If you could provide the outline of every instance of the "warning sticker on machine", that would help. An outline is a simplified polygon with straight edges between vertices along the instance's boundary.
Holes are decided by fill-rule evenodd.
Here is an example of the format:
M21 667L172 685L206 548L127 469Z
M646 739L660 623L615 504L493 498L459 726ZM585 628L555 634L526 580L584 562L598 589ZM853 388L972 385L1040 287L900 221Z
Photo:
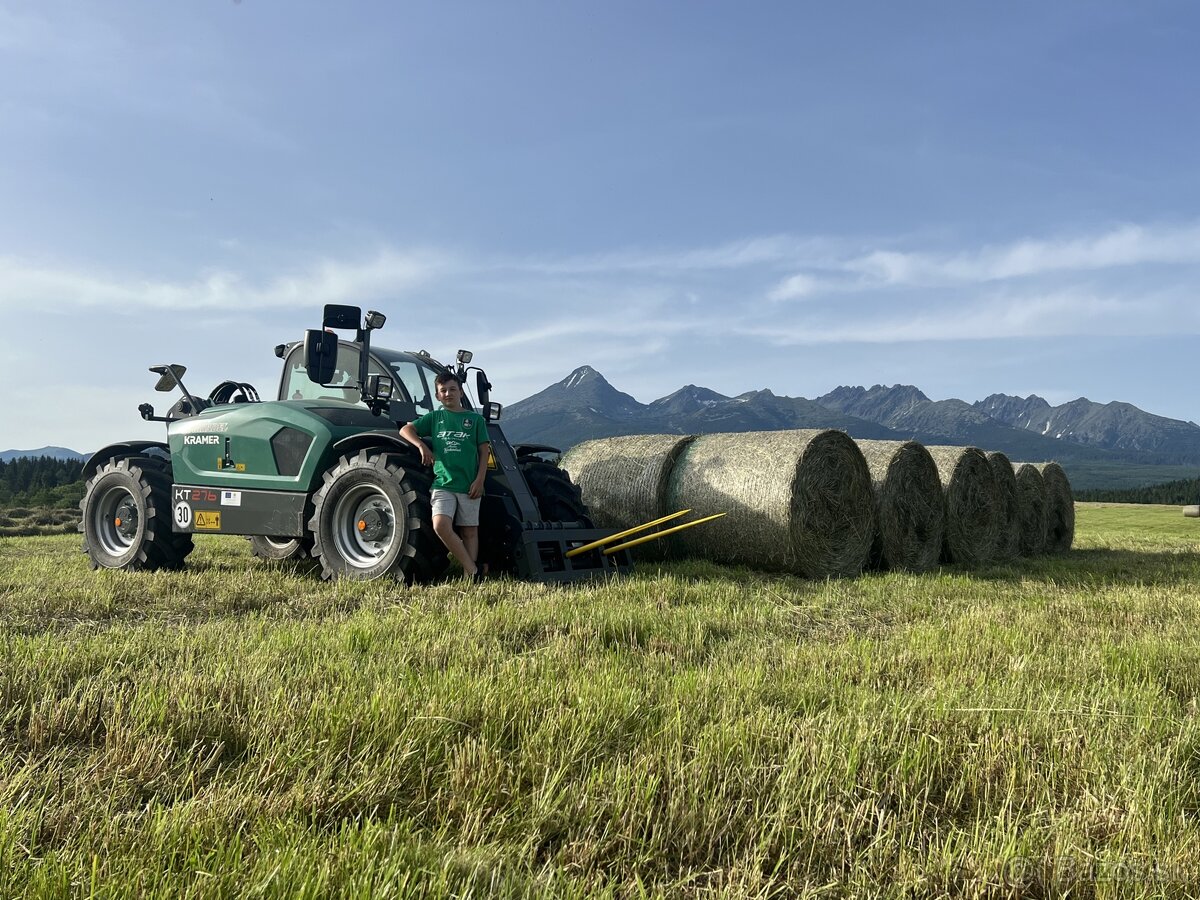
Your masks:
M223 490L220 502L222 506L241 506L241 491Z
M221 513L218 511L195 510L195 528L198 530L202 529L209 530L220 530L221 526Z

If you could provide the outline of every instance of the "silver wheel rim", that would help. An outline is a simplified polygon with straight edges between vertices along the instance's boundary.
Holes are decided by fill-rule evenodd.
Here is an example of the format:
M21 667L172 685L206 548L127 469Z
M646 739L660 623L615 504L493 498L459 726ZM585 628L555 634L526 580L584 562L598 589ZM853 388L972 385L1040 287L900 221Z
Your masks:
M101 549L110 556L118 557L127 553L134 544L134 538L123 533L115 523L116 511L127 501L137 510L136 499L131 491L120 485L112 485L104 490L92 505L92 528Z
M387 495L374 486L364 484L353 487L337 499L333 513L333 541L340 556L355 568L366 569L373 567L387 554L396 539L396 518L393 506ZM365 539L358 526L366 514L376 514L382 517L386 526L374 540Z

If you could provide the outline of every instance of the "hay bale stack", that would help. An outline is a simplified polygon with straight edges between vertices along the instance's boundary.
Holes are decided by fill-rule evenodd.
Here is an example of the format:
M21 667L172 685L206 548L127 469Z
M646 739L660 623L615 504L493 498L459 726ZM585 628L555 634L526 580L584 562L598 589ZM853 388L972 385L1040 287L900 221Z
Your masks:
M1065 472L1059 464L1052 462L1035 464L1043 476L1047 500L1045 553L1064 553L1070 550L1073 542L1075 522L1074 502L1070 484Z
M859 440L858 445L866 461L872 478L876 508L876 528L869 563L874 568L902 569L917 572L927 571L938 564L944 538L945 504L937 466L924 446L917 442Z
M690 508L703 515L726 511L725 518L677 534L674 546L678 553L814 577L858 574L866 564L874 533L874 504L870 473L860 450L846 433L830 430L794 430L788 431L701 435L683 449L669 480L666 504L673 509Z
M1040 555L1045 552L1047 524L1047 498L1044 480L1038 468L1032 464L1021 463L1016 465L1015 478L1017 486L1019 505L1020 537L1019 551L1022 556L1031 556Z
M984 564L994 558L1000 533L999 494L992 468L985 454L976 447L933 446L927 448L938 469L946 503L946 520L943 559L950 562L968 565Z
M592 440L578 445L563 455L560 466L568 471L577 485L597 527L624 530L663 516L676 510L665 508L668 478L680 452L694 438L682 435L634 435ZM668 547L664 539L643 545L635 552L639 559L665 559Z
M1021 527L1019 495L1013 465L1004 453L997 451L990 451L986 455L996 481L999 501L998 511L999 521L999 534L996 547L995 559L1003 561L1013 559L1020 554Z

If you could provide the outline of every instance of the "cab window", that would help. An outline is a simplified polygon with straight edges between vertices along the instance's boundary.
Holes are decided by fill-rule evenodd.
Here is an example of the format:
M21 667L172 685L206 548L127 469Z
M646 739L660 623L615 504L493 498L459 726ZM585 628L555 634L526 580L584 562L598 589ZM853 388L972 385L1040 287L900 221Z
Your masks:
M361 403L361 394L357 384L359 354L357 350L349 347L339 347L337 363L333 377L328 385L321 385L309 379L303 357L303 346L299 345L289 354L279 395L279 399L333 399L351 403ZM369 362L369 374L389 374L372 358Z
M418 416L431 411L435 408L435 395L432 372L425 367L408 360L396 360L391 363L394 376L412 400Z

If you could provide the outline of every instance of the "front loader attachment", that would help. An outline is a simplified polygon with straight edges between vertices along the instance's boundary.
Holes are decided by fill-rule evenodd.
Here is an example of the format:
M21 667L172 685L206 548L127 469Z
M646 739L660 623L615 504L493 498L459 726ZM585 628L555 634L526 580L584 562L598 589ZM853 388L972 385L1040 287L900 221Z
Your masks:
M523 579L540 581L567 582L627 574L633 566L633 559L628 550L621 550L614 554L604 554L602 544L612 536L611 530L591 528L574 527L573 523L557 523L541 522L527 524L520 534L514 553L518 576ZM572 554L573 550L589 544L596 546L580 554Z

